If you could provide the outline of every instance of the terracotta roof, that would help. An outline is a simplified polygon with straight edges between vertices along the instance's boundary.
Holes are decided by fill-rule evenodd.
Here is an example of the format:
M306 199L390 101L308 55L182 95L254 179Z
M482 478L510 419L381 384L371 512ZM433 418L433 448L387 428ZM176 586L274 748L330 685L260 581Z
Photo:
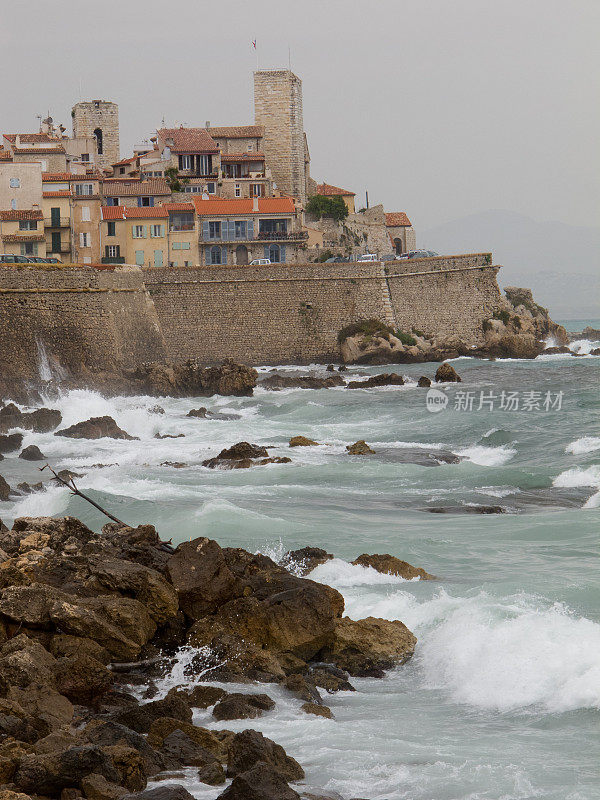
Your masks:
M161 206L170 212L180 212L178 211L187 212L194 212L194 206L192 202L181 202L177 203L165 203Z
M385 214L386 222L386 226L390 227L411 226L411 222L405 212L394 212Z
M87 174L59 173L42 173L42 182L57 182L80 181L86 181L86 182L98 180L102 180L104 177L103 173L97 170L93 170Z
M113 167L118 166L123 166L131 163L137 160L140 156L139 154L132 157L120 160L120 161L115 163L112 165Z
M102 206L101 209L102 220L120 220L125 218L123 206Z
M53 142L51 143L62 142L57 137L53 137L46 133L40 133L16 134L4 134L4 137L12 143L16 141L16 137L19 136L20 142L33 144L38 143L42 143Z
M210 127L208 130L210 134L213 138L258 138L264 136L264 127L260 126L226 126L224 127Z
M317 185L317 194L324 196L355 196L355 193L326 183L321 184Z
M162 128L157 131L159 139L164 147L168 139L173 139L173 145L168 145L173 152L182 153L208 152L213 153L219 152L217 146L210 134L205 128L181 128Z
M53 148L39 147L32 148L26 147L15 147L14 152L15 155L26 154L38 154L42 155L59 154L65 154L66 151L62 145Z
M221 154L221 161L226 163L233 162L254 162L265 161L265 157L264 153L247 153L225 154Z
M8 151L1 148L0 149L0 160L5 161L12 161L12 156L11 152Z
M113 196L117 197L124 196L167 195L171 195L171 191L166 182L160 179L151 179L151 180L128 183L115 183L107 181L103 184L103 192L105 196Z
M289 214L295 212L295 204L291 198L258 198L258 210L254 211L254 202L252 198L244 198L228 200L194 198L193 202L198 215L231 215L238 214L245 215L258 213L263 214L271 214L280 213Z
M60 190L56 191L43 191L43 198L51 198L68 197L72 196L72 192L69 190Z
M128 207L124 207L125 216L127 219L150 218L168 218L168 211L164 206L150 207Z
M31 209L27 210L12 210L0 211L0 220L5 221L41 220L43 220L43 212L39 209Z

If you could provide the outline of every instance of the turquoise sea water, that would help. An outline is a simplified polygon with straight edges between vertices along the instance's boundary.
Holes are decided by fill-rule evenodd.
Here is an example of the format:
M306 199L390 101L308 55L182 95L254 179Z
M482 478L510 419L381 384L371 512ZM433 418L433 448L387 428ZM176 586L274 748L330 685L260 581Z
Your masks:
M107 413L141 441L75 440L25 432L24 445L37 444L54 466L86 473L78 485L130 524L150 522L175 543L201 534L279 558L287 549L310 544L326 548L337 557L310 575L337 588L344 594L347 614L356 619L372 616L403 620L419 638L414 659L381 680L355 679L356 692L328 696L335 720L311 718L299 711L300 703L273 686L262 687L277 701L276 710L251 723L284 747L306 767L307 783L368 800L593 800L600 797L600 592L598 574L600 499L599 358L556 355L528 361L481 361L460 358L453 362L464 383L447 387L448 406L437 414L427 411L426 393L413 382L422 374L433 375L437 364L395 367L412 381L405 386L369 390L257 391L253 398L163 399L138 397L107 400L92 392L72 392L51 403L62 410L65 425ZM16 515L73 514L97 530L105 521L88 504L55 488L0 506L0 517L9 522ZM199 462L240 439L272 446L272 455L291 455L292 463L230 472L205 470ZM348 563L362 552L392 553L439 576L436 582L408 582ZM35 465L10 457L0 464L0 472L11 483L40 480ZM241 415L231 422L186 418L188 409L200 406ZM344 445L364 438L377 452L369 457L349 457ZM213 800L221 790L200 785L190 773L187 785L196 797ZM323 443L318 447L289 449L286 441L300 433ZM501 505L506 513L486 515L460 513L479 505ZM182 680L187 654L183 652L177 668L164 682L164 690ZM519 410L500 410L501 392L518 396ZM435 463L435 455L459 454L460 463ZM155 440L156 433L184 433L186 438ZM199 712L196 722L215 726L208 712ZM380 372L382 368L355 368L349 374ZM182 469L159 465L166 461L187 463ZM227 724L235 730L249 726L242 721ZM445 508L449 513L430 513L427 508ZM543 410L548 391L553 408ZM158 402L165 414L150 411Z

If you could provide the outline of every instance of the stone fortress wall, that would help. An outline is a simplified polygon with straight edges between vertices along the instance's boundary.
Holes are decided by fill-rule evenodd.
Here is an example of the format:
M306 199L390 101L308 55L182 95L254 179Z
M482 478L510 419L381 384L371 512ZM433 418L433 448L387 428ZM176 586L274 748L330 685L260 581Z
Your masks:
M72 109L73 133L74 137L93 137L96 130L100 129L102 133L101 151L97 157L97 167L110 167L119 161L120 157L119 128L119 118L118 105L112 101L96 100L94 101L81 101L75 104Z
M357 320L375 317L404 332L415 328L433 336L457 335L474 345L482 342L482 324L502 302L489 253L386 263L313 264L258 267L145 268L123 266L107 269L73 266L35 268L24 265L0 265L0 377L38 377L41 346L50 360L77 375L90 371L116 371L153 360L197 358L205 364L217 363L228 357L253 365L266 364L325 362L339 359L337 336L341 328Z

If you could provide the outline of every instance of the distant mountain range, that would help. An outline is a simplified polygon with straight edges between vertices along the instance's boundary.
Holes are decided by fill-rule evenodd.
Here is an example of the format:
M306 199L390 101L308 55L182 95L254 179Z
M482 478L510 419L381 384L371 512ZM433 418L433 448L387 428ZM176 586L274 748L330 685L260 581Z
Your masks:
M599 318L600 314L600 228L570 226L559 222L539 222L518 213L498 210L475 214L417 233L419 247L433 249L444 254L492 251L495 263L502 265L498 278L501 287L515 286L531 288L536 302L550 309L551 317L562 319Z

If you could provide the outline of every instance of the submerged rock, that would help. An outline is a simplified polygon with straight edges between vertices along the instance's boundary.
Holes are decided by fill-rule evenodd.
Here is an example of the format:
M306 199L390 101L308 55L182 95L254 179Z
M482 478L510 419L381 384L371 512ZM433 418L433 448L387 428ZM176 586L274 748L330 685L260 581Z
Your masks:
M17 433L6 435L0 435L0 453L9 453L17 450L21 447L23 440L23 434Z
M251 769L236 776L229 787L219 796L218 800L300 800L300 795L292 789L278 771L264 763L259 763Z
M292 564L296 567L297 574L305 575L309 573L319 565L335 557L321 548L308 546L303 548L292 551L288 551L285 556L285 561L288 565Z
M403 377L395 373L384 373L370 377L362 381L350 381L347 385L347 389L371 388L375 387L393 385L404 385L404 381Z
M438 367L434 378L435 382L461 382L462 380L455 370L453 366L445 362Z
M46 457L40 450L36 445L30 445L22 450L24 451L19 454L19 458L24 460L33 461L41 461L46 459Z
M239 442L231 447L223 450L216 457L202 461L202 466L210 468L238 469L243 468L248 468L255 465L265 465L269 463L288 463L292 460L288 457L268 457L268 450L264 447L246 442Z
M363 554L350 563L365 567L370 567L381 573L385 574L394 575L409 580L417 577L424 580L433 580L434 577L421 568L414 567L407 562L399 559L389 554Z
M58 431L53 435L78 439L92 439L109 438L127 440L134 440L138 438L130 435L120 428L112 417L108 416L96 417L75 424L67 428Z
M431 386L431 379L425 376L421 376L418 380L417 385L418 387L423 388L427 388Z
M293 436L289 441L289 447L299 447L318 446L319 443L311 439L301 435Z
M233 693L228 695L218 702L213 709L212 714L217 720L227 720L253 718L260 716L266 711L272 710L275 706L275 702L266 694L243 694Z
M197 360L191 359L182 363L152 363L143 365L132 372L129 377L136 392L162 396L187 397L211 396L216 394L238 396L252 396L258 374L255 369L236 363L231 359L225 360L221 366L205 367Z
M363 440L359 440L351 445L347 445L346 449L350 455L360 455L373 454L376 452Z
M469 514L500 514L505 513L505 509L501 506L497 505L467 505L463 506L431 507L426 509L428 512L440 514L448 513Z
M227 777L234 777L251 769L260 762L267 765L279 773L284 780L293 781L302 779L305 775L304 770L296 760L286 754L284 748L255 730L249 729L235 735L230 742L227 763Z
M275 391L290 388L315 389L330 388L345 385L345 380L338 375L333 375L328 377L304 376L291 376L275 374L263 379L258 383L261 388Z

